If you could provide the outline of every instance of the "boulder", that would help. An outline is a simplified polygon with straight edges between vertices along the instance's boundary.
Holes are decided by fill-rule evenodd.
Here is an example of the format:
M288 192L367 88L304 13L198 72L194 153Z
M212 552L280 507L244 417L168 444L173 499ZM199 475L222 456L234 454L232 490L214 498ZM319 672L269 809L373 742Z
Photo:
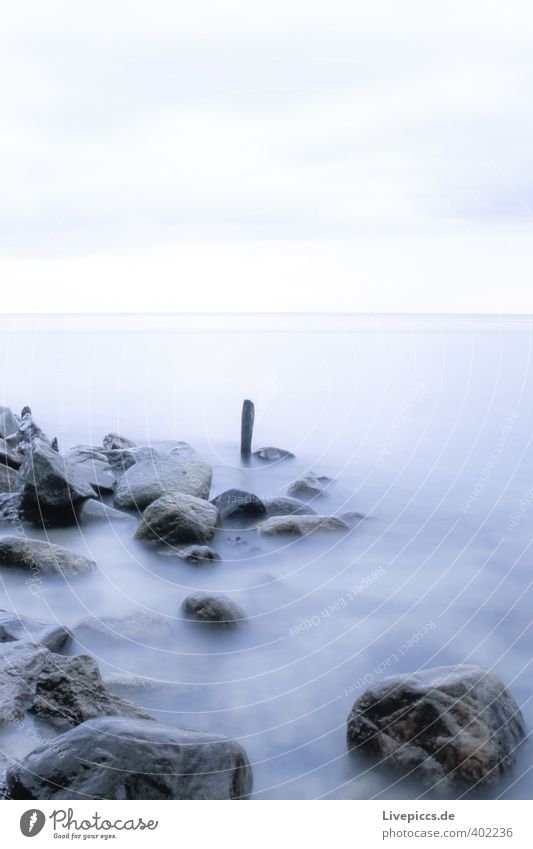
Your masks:
M214 623L224 625L233 625L246 620L246 615L239 606L226 596L222 594L216 594L197 592L187 596L182 605L182 610L184 614L185 618L207 623Z
M35 439L27 451L24 462L18 473L17 488L21 496L21 510L26 517L35 523L56 524L67 524L76 522L76 509L83 500L95 496L95 491L88 481L87 476L81 473L78 468L40 439Z
M286 536L304 536L311 533L319 532L347 532L351 526L338 517L319 515L290 515L288 516L274 516L259 524L256 529L260 534L271 536L283 535Z
M265 506L261 499L252 493L237 489L230 489L221 493L210 501L217 508L221 521L232 520L253 520L266 517L267 511Z
M112 493L116 484L116 479L107 461L106 455L95 456L92 452L88 452L82 449L73 449L66 456L67 461L73 465L95 491L100 494Z
M92 560L62 547L43 541L12 535L0 537L0 566L30 570L33 574L54 575L76 575L90 572L96 565Z
M27 712L57 724L73 725L95 717L115 715L147 718L147 714L107 692L101 679L97 665L91 657L82 655L67 657L54 653L43 647L26 641L19 641L0 645L0 723L20 721Z
M142 448L118 449L104 452L110 467L119 477L121 475L137 462L150 462L155 458L163 458L169 456L162 452L153 448L147 447L140 447Z
M216 507L204 500L193 496L180 493L171 493L163 496L152 503L146 508L134 537L139 540L164 542L169 544L198 543L202 544L210 541L214 535L218 514Z
M54 652L62 650L71 638L71 632L61 625L45 623L0 609L0 643L4 643L24 640L39 644Z
M19 523L20 503L20 494L16 492L10 493L0 493L0 522Z
M0 438L5 439L18 434L19 423L17 418L13 413L10 408L4 406L0 406Z
M81 621L73 630L74 635L81 643L87 639L103 639L107 642L111 639L125 639L131 641L142 641L146 639L167 638L172 632L172 626L167 618L152 611L136 608L121 614L100 617L90 616Z
M18 426L18 446L20 451L26 453L32 445L35 440L40 440L51 448L51 441L36 422L34 421L30 407L27 406L23 408Z
M6 493L10 493L15 490L17 478L17 472L12 468L6 465L0 464L0 492Z
M19 451L3 438L0 438L0 463L1 463L14 469L18 469L24 460L24 456L18 452Z
M499 679L492 672L477 666L461 665L457 667L441 667L386 678L362 694L354 704L347 723L347 739L349 747L354 747L398 773L411 773L440 795L446 795L471 787L479 788L494 783L512 765L518 749L526 734L523 720L517 704Z
M193 800L246 798L252 790L252 772L244 749L236 742L225 736L176 728L149 721L120 719L107 717L86 722L33 751L20 763L8 768L6 779L8 795L14 799Z
M264 499L264 503L267 510L267 517L289 515L314 515L315 511L306 503L298 499L285 496L277 496Z
M209 497L212 475L211 466L203 461L195 460L185 460L165 455L154 454L150 459L137 459L135 464L125 472L119 480L114 498L114 506L120 509L142 511L153 502L165 495L172 493L182 493L204 499Z
M116 433L108 433L103 439L103 447L105 451L127 449L136 447L136 443L133 441Z
M324 496L329 479L317 477L314 473L309 472L304 475L293 482L289 487L287 491L288 495L296 498L306 500Z
M286 450L275 447L263 447L253 452L253 456L257 457L260 460L267 463L274 463L285 460L294 459L294 454Z
M129 524L135 521L135 517L128 513L120 511L108 506L101 501L96 499L89 499L81 503L77 511L77 515L80 525L84 525L103 522L112 524L116 523L125 524Z
M198 565L204 563L221 561L221 557L214 549L209 546L203 545L191 545L180 549L162 550L157 553L166 556L176 557L194 565Z
M186 442L180 441L170 450L169 455L177 457L184 459L189 459L193 458L197 456L197 452L190 444Z

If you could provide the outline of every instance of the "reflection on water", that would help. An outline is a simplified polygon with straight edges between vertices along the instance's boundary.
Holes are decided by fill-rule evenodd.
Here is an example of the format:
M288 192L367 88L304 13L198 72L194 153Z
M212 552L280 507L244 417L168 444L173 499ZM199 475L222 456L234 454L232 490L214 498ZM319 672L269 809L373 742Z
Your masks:
M292 478L309 469L336 479L323 503L326 512L361 511L369 517L347 536L279 541L232 528L218 533L214 544L223 561L198 567L161 555L132 540L135 524L53 530L50 539L92 557L99 565L94 575L69 580L45 578L38 594L30 593L23 574L5 571L1 576L2 606L33 617L74 626L88 615L105 616L139 608L164 616L171 628L166 636L156 629L140 639L83 635L70 651L93 653L112 691L150 710L160 722L224 732L239 739L251 757L257 798L395 798L420 794L420 789L394 780L345 752L345 721L351 705L365 684L391 673L460 662L488 665L504 680L522 708L528 727L533 727L531 700L531 524L533 517L530 326L457 320L376 324L376 318L305 332L289 325L254 327L250 318L226 332L223 326L138 329L62 326L45 334L14 326L2 338L2 400L16 408L30 402L41 425L64 445L100 441L105 432L116 429L142 442L189 440L214 466L213 495L232 485L265 496L285 493ZM180 620L180 603L194 589L227 592L246 612L249 620L238 630L216 630ZM257 404L255 445L272 444L295 451L296 461L241 469L237 448L240 402L250 396ZM19 756L35 747L51 729L28 721L0 732L0 745L8 756ZM516 770L493 794L532 798L531 753L525 746ZM237 534L244 544L230 544Z

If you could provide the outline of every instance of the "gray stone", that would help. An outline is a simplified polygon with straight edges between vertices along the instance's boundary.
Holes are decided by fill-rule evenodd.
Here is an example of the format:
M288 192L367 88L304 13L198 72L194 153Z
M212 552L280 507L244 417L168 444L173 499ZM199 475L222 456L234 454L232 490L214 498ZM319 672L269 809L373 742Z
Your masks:
M103 440L103 447L105 451L127 449L136 447L136 443L133 441L116 433L113 432L106 435Z
M306 503L298 499L287 496L277 496L264 499L264 503L267 510L267 517L289 515L314 515L315 511Z
M55 524L74 523L76 519L76 508L83 499L95 496L95 491L82 473L63 456L56 452L48 445L40 439L35 439L28 450L23 464L18 472L17 487L21 496L21 510L32 521L40 523Z
M4 406L0 406L0 437L4 439L12 436L18 434L19 423L17 418L13 413L10 408Z
M293 482L289 487L287 491L289 496L306 500L324 496L328 480L330 479L317 477L314 473L308 472Z
M142 511L150 504L164 495L172 493L182 493L204 499L209 497L212 475L211 466L203 461L195 460L185 460L165 455L155 455L148 460L137 458L136 463L123 474L118 483L114 498L114 504L116 508Z
M22 411L20 420L18 426L18 444L19 450L25 453L29 450L35 440L39 440L51 448L51 441L33 418L30 407L25 407Z
M0 463L0 492L6 493L7 492L12 492L16 489L17 472L12 468L4 464Z
M24 459L23 455L19 453L17 449L3 438L0 438L0 463L8 466L14 469L18 469L21 465Z
M125 639L131 641L142 641L146 639L162 639L168 637L172 632L172 625L166 617L151 611L136 608L124 613L100 617L90 616L80 622L73 630L74 636L81 641L88 639Z
M230 599L226 596L222 594L216 594L197 592L188 596L182 604L182 608L185 618L207 623L214 623L224 625L234 625L245 620L246 616L242 609Z
M197 452L191 445L186 442L180 441L170 450L169 454L183 459L189 459L197 457Z
M267 513L265 505L257 496L252 493L237 489L230 489L221 493L210 501L218 510L221 521L230 520L253 520L266 517Z
M412 773L439 795L448 795L469 787L481 787L494 783L512 764L526 732L518 705L499 679L492 672L477 666L461 665L457 667L441 667L387 678L369 689L356 701L348 718L347 737L349 747L355 747L398 773Z
M83 502L78 510L78 520L81 525L86 525L92 523L101 523L103 522L111 524L117 523L124 524L130 524L135 521L135 517L126 512L120 511L113 508L96 499L90 499Z
M163 556L176 557L194 565L199 565L211 562L216 562L221 561L221 557L214 549L209 546L203 545L191 545L180 549L160 550L158 553Z
M236 742L224 736L172 727L149 721L102 718L84 723L30 753L22 762L9 768L6 779L8 795L14 799L36 799L205 800L246 798L252 790L252 772L244 749Z
M197 543L203 544L210 541L213 537L218 516L216 507L206 501L193 496L180 493L171 493L163 496L149 505L143 513L142 520L135 533L135 538L139 540L163 542L170 544Z
M100 455L101 459L83 450L77 449L73 449L68 454L66 458L85 479L96 492L100 494L112 493L116 484L116 479L107 461L106 455Z
M286 460L294 459L294 454L286 450L274 447L263 447L253 452L253 456L266 463L275 463Z
M42 646L25 641L19 641L0 645L0 723L20 721L28 712L59 725L74 725L97 716L118 715L132 717L148 717L145 713L107 692L101 679L97 665L91 657L82 655L67 657L50 651Z
M11 535L0 538L0 566L30 570L34 576L38 574L49 575L76 575L90 572L96 565L92 560L62 547L44 541Z
M266 520L257 526L257 531L261 534L271 536L281 535L288 536L303 536L317 532L346 532L350 530L350 526L340 518L332 516L316 515L290 515L288 516L275 516Z
M0 609L0 643L24 640L39 644L54 652L62 650L71 639L71 632L61 625L45 623Z
M19 523L20 501L20 494L16 492L12 493L0 493L0 522Z

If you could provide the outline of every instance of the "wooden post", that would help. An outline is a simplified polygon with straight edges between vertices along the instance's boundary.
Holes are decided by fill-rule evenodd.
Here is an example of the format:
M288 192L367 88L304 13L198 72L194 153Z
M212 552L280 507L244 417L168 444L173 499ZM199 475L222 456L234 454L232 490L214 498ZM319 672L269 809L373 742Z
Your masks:
M241 458L244 460L249 460L251 453L251 449L255 412L253 402L249 400L244 400L242 408L241 427Z

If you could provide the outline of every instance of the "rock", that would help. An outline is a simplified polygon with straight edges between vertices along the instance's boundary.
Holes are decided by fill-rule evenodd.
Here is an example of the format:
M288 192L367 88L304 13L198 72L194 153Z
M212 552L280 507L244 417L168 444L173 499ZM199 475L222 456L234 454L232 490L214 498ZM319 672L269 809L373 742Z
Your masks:
M73 630L74 636L81 641L94 638L101 639L124 639L132 641L142 641L148 638L162 639L168 637L172 632L172 627L168 619L163 616L148 610L138 609L133 609L121 614L100 617L90 616L80 622Z
M136 443L116 433L108 433L103 440L103 447L105 451L127 449L136 447Z
M257 457L258 459L268 463L274 463L285 460L294 459L294 454L286 450L274 447L263 447L253 452L253 456Z
M193 496L180 493L172 493L161 497L148 506L144 512L134 537L139 540L164 542L169 544L198 543L202 544L210 541L214 535L218 514L216 507L206 501Z
M25 460L18 473L17 486L21 496L21 510L26 517L35 523L58 524L72 523L76 521L76 508L83 499L95 496L95 491L81 472L65 458L40 439L35 439L26 454Z
M5 439L18 434L19 422L9 407L0 406L0 438Z
M252 556L255 554L260 552L261 550L258 546L254 545L247 539L239 535L226 537L226 543L234 549L236 555L245 558Z
M256 529L260 534L273 536L277 535L298 536L302 536L319 531L322 532L337 532L341 531L345 532L350 530L350 526L342 520L334 516L314 515L290 516L274 516L259 524Z
M477 666L461 665L457 667L442 667L386 678L379 684L369 689L356 701L348 718L347 733L348 745L384 762L398 773L413 773L426 785L442 795L475 786L479 788L497 781L514 760L517 749L525 736L525 726L518 706L499 679L492 672Z
M185 599L182 605L182 610L186 618L202 622L232 625L246 620L246 616L239 606L226 596L222 594L215 594L199 592L190 595Z
M116 484L116 479L107 461L106 455L99 455L104 459L99 459L93 454L80 449L73 449L66 456L67 461L76 467L77 471L81 473L90 486L99 494L104 494L113 492Z
M315 511L306 503L298 499L285 496L279 496L263 499L267 512L268 517L287 515L315 515Z
M164 800L229 799L246 798L252 790L252 772L244 749L236 742L224 736L166 726L152 721L130 720L107 717L86 722L33 751L19 763L8 768L6 779L8 795L14 799L77 799Z
M50 439L36 423L33 418L30 407L24 407L22 411L20 420L18 426L18 447L21 452L26 453L31 447L34 441L38 440L47 445L52 451Z
M30 570L34 576L38 574L49 575L76 575L90 572L96 565L92 560L62 547L43 541L13 535L0 537L0 566Z
M61 625L45 623L0 609L0 643L26 640L43 646L54 652L62 650L71 638L70 631Z
M182 493L202 499L208 499L211 484L212 470L210 464L197 460L184 460L166 455L154 455L150 460L138 459L135 464L125 472L119 480L114 498L114 504L116 508L142 511L153 502L165 495L172 493Z
M14 469L18 469L24 460L24 456L18 452L15 448L4 439L0 437L0 463L1 463Z
M367 518L367 515L357 512L351 511L342 513L339 518L352 528L356 527L361 522Z
M131 514L117 510L104 504L103 502L96 499L90 499L81 503L78 511L78 520L81 525L86 525L92 523L106 522L111 524L115 523L128 524L136 520Z
M314 498L324 496L327 483L330 479L317 477L314 473L309 472L293 482L289 487L287 491L289 496L305 500Z
M204 545L191 545L184 548L175 550L169 550L159 551L158 553L164 556L169 556L178 558L195 565L210 562L221 561L220 555L211 547Z
M266 517L267 513L265 505L257 496L252 493L237 489L228 489L211 500L211 502L218 510L221 521L230 520L252 520Z
M17 477L17 473L14 469L0 463L0 492L7 493L13 492L15 490Z
M118 450L120 449L107 451L105 455L109 465L118 475L122 474L137 462L149 462L154 458L163 458L167 455L155 449L146 447L136 448Z
M82 655L68 657L52 652L42 646L23 641L0 645L0 723L20 721L27 712L58 724L73 725L95 717L115 715L147 718L147 714L107 692L101 679L97 665L91 657Z
M169 454L183 459L189 459L193 458L197 456L197 452L191 445L186 442L180 441L177 445L170 450Z
M0 522L19 523L20 501L20 493L0 493Z

